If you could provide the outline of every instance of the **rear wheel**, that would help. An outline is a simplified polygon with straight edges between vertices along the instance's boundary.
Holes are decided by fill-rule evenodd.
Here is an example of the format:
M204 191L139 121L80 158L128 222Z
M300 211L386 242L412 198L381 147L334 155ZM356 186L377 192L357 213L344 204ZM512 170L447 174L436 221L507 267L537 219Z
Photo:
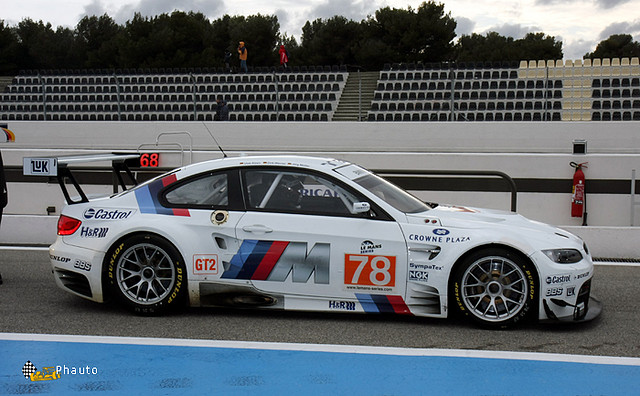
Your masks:
M518 255L503 249L486 249L473 254L460 265L454 276L453 296L461 313L482 324L491 327L508 327L526 318L532 308L537 297L537 288L531 265Z
M107 265L107 278L112 294L136 313L145 314L160 314L183 303L187 288L185 267L181 256L175 247L163 239L153 235L142 235L132 237L116 245L109 253Z

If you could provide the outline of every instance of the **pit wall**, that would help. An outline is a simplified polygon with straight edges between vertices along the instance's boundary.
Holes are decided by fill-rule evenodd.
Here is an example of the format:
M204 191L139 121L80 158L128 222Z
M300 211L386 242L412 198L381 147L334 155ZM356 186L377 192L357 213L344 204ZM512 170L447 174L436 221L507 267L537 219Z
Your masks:
M6 168L22 166L22 157L65 155L136 150L162 152L160 167L171 168L192 162L222 157L218 143L229 156L267 154L292 154L328 156L348 160L374 170L487 170L504 172L519 183L525 182L527 191L518 191L517 211L526 217L566 228L586 239L597 257L635 257L640 255L630 248L638 239L637 229L630 227L632 212L640 225L640 205L631 210L630 183L632 169L640 169L640 122L564 122L524 123L512 122L452 123L422 122L418 123L288 122L279 123L237 122L9 122L7 127L15 136L15 143L0 143ZM9 202L0 231L0 243L49 244L55 236L55 222L64 202L58 185L21 181L9 183ZM426 201L510 210L510 193L505 182L504 187L482 192L431 190L427 187L411 191ZM588 227L583 227L583 219L570 217L571 181L574 171L569 162L586 163ZM85 188L89 194L110 194L112 186L93 186ZM575 140L586 140L586 154L573 154ZM598 192L589 193L590 180L598 184ZM47 216L47 208L55 209ZM557 188L566 184L566 191ZM424 179L426 185L434 179Z

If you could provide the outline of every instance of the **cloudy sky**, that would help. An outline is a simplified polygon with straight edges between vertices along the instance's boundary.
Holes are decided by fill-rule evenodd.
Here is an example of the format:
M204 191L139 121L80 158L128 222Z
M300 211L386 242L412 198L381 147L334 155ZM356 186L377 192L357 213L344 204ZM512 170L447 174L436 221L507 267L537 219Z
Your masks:
M632 34L635 41L640 41L640 0L445 0L436 2L445 4L445 9L457 22L457 35L495 31L505 36L520 38L530 32L543 32L563 42L563 50L566 59L577 59L594 50L597 43L613 34ZM299 38L305 21L341 15L359 21L374 13L377 9L387 6L405 9L410 6L415 10L424 0L272 0L268 1L250 0L67 0L60 2L48 0L3 1L0 17L6 24L14 26L24 18L51 23L54 27L61 26L73 28L83 16L108 14L121 24L132 18L136 11L147 17L170 12L176 9L184 11L200 11L212 20L227 15L277 14L281 27L281 32Z

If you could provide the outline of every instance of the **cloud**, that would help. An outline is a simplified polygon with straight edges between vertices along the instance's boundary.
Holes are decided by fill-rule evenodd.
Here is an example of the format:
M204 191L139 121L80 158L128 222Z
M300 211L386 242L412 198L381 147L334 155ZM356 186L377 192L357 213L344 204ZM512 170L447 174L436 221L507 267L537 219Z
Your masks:
M595 0L595 4L599 7L605 9L609 9L614 8L617 6L628 2L630 0Z
M214 17L220 15L224 12L224 0L183 0L178 4L173 0L140 0L139 2L126 4L119 7L110 9L103 4L102 0L91 0L93 1L84 7L84 15L102 15L106 13L113 17L116 22L122 24L132 19L135 13L150 17L166 13L170 13L176 10L187 12L200 12L209 17Z
M372 11L371 3L364 0L327 0L322 3L312 8L309 14L309 21L318 18L327 19L337 15L340 15L348 19L359 21L366 18L366 16Z
M628 2L631 0L592 0L593 4L599 8L604 9L611 9ZM535 6L562 5L566 5L570 3L576 3L581 2L578 0L535 0Z
M468 35L472 34L476 23L472 20L468 18L464 17L455 17L455 19L457 23L456 28L456 32L457 36Z
M581 39L571 42L563 41L563 54L565 59L582 59L584 55L595 50L597 42L593 40L588 40Z
M631 23L627 22L619 22L613 23L609 25L602 30L599 35L599 40L604 40L608 38L613 35L620 34L630 34L633 36L638 36L640 33L640 20L637 20Z
M85 6L84 7L84 11L83 16L101 16L108 12L102 4L100 0L93 0L92 2Z
M540 27L534 26L523 26L519 24L511 24L505 23L505 24L493 27L486 30L483 34L490 32L496 32L503 36L508 37L513 37L514 39L518 39L523 38L527 34L533 32L539 32L543 31Z

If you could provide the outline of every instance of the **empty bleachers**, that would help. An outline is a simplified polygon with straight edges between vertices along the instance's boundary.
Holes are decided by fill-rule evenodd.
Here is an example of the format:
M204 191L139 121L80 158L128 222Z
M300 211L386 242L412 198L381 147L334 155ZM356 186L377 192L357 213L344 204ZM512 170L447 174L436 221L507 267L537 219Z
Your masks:
M140 69L25 71L16 76L0 96L0 121L16 120L113 121L212 121L216 112L216 98L221 96L229 103L231 121L331 121L341 99L349 74L345 67L307 66L284 71L258 67L248 74L235 74L206 69ZM369 121L405 121L424 122L441 121L640 121L640 65L637 57L616 59L527 61L517 62L468 62L425 64L388 64L379 74L377 85L371 88L372 101L363 111Z
M640 119L640 91L637 86L640 69L637 58L625 58L613 60L555 61L523 61L518 64L489 62L481 63L450 63L431 65L393 65L380 72L380 79L368 117L370 121L559 121L589 121L609 120L636 121Z
M0 100L0 119L5 120L20 120L145 121L212 121L217 109L216 98L221 97L228 102L231 120L246 121L329 121L336 108L340 93L345 83L347 72L336 67L293 68L290 72L277 72L268 70L259 70L246 74L235 74L197 70L140 70L23 72L7 87Z

